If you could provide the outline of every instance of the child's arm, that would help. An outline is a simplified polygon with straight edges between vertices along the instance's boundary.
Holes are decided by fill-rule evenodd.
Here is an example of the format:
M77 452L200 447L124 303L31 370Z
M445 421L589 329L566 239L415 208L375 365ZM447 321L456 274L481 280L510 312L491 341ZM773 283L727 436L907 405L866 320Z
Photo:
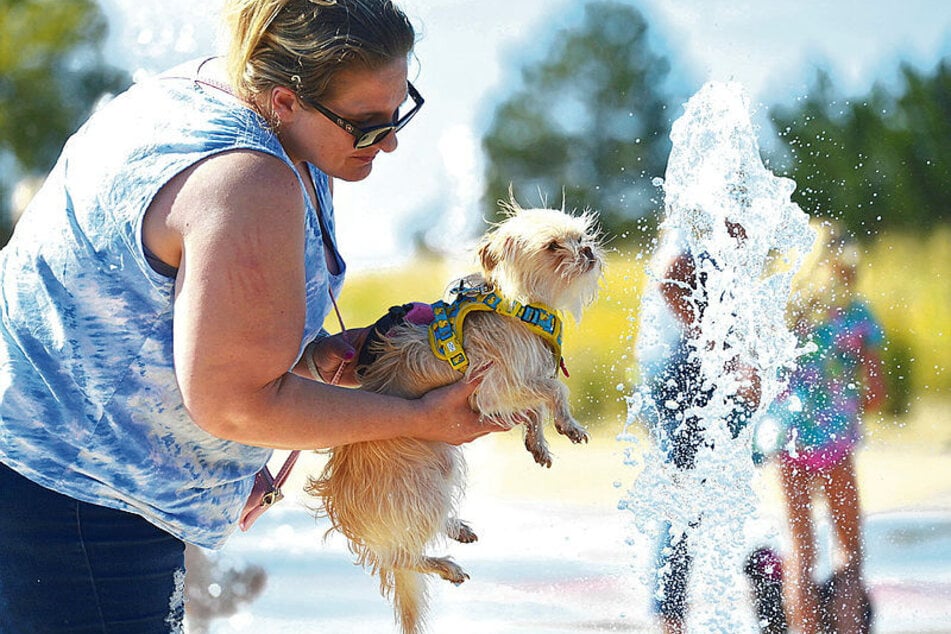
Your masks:
M865 388L863 407L863 411L867 413L879 410L884 404L887 391L884 374L885 370L883 362L877 348L865 348L862 360L864 370Z

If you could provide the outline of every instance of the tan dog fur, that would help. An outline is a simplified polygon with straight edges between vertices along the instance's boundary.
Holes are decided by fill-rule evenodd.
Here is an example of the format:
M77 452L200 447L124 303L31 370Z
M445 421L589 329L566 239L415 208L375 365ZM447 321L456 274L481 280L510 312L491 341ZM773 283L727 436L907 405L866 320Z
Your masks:
M477 535L454 515L464 485L465 469L461 448L444 443L404 438L384 441L359 443L334 448L321 476L309 482L307 492L320 498L333 527L343 533L361 565L380 578L381 593L393 599L397 619L406 634L422 632L427 607L425 574L434 573L458 585L469 576L449 558L428 557L425 550L443 535L464 543L475 541ZM467 278L470 283L488 282L502 296L526 303L541 303L579 318L583 307L595 299L604 261L593 214L574 216L561 211L544 209L523 210L514 205L508 207L509 216L485 235L477 249L482 271ZM470 361L466 379L482 379L470 402L490 423L509 428L524 422L526 446L539 464L550 467L551 458L541 426L552 415L557 430L578 444L589 437L569 412L567 387L555 375L557 361L547 343L514 319L491 312L475 312L465 318L464 347ZM464 377L431 352L427 326L404 324L393 328L381 344L378 359L363 371L362 389L412 398Z

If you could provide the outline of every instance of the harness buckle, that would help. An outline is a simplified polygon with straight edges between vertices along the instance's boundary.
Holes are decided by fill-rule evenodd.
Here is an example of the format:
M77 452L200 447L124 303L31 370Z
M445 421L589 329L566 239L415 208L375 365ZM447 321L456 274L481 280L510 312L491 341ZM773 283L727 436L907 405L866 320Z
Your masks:
M284 496L280 488L277 487L264 493L261 499L260 506L265 507L271 506L281 500Z
M456 282L451 284L448 292L457 298L461 296L474 297L492 292L494 288L491 284L484 282L473 285L467 285L467 277L462 277Z

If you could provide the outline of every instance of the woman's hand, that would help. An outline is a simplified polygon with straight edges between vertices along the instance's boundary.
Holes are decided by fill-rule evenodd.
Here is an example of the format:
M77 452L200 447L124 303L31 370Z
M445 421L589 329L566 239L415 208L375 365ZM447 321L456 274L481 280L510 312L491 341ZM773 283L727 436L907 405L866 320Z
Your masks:
M305 351L304 355L311 355L319 376L314 378L326 383L333 383L337 385L348 387L355 387L359 385L359 381L355 374L357 357L369 333L369 328L349 329L336 334L316 339Z
M432 390L419 399L419 423L413 436L420 439L444 442L454 445L458 445L470 442L491 432L506 430L482 418L480 414L471 407L470 398L481 381L477 379L469 381L463 379L452 384Z

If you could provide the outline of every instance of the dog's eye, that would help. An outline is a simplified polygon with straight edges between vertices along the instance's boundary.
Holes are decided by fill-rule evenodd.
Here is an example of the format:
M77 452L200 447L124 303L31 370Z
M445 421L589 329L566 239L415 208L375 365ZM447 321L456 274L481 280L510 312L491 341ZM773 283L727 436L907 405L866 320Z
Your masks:
M559 249L560 248L560 244L556 241L552 241L546 245L547 250L551 251L555 251Z

